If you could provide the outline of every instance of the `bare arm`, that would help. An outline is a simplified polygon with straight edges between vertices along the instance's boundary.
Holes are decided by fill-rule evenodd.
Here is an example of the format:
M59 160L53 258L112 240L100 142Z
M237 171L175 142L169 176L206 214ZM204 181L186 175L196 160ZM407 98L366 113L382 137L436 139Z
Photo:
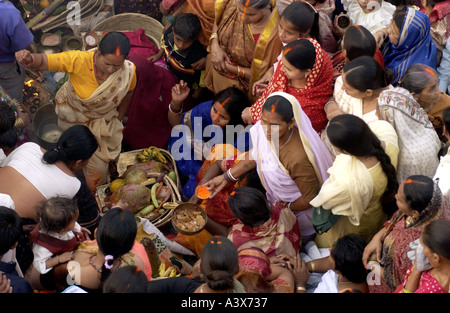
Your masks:
M24 50L17 51L15 54L17 61L27 67L34 70L43 71L48 71L48 60L46 55L44 54L32 53L28 50L26 49L22 49Z
M117 118L118 118L121 122L124 117L126 113L128 107L131 101L134 94L134 89L129 91L128 91L117 109L119 114Z

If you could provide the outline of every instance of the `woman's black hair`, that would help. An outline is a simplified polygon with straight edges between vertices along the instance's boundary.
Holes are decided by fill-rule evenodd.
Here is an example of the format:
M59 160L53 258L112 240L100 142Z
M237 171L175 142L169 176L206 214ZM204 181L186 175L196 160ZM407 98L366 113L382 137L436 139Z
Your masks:
M102 292L105 293L148 293L148 280L146 274L142 271L135 265L128 265L123 267L122 267L111 273L111 274L106 280L103 285Z
M395 6L405 5L406 6L411 6L415 4L415 0L384 0L387 2Z
M314 66L316 58L316 53L314 45L310 41L306 39L298 39L289 43L283 47L283 55L289 63L293 65L296 69L303 70L312 69Z
M113 260L127 253L132 249L137 233L137 226L135 218L131 211L116 207L114 207L105 213L99 223L97 231L97 241L99 249L105 256L111 255L114 259L105 261L110 265L113 265ZM101 280L103 283L111 272L103 263L102 269Z
M212 236L207 242L201 252L201 260L200 264L201 274L203 278L207 283L208 287L216 291L224 291L233 289L234 285L234 276L239 272L238 252L235 245L227 238L223 236Z
M48 232L59 232L65 229L69 224L69 223L79 216L79 211L75 201L73 199L65 197L55 197L42 201L37 205L37 211L40 229L44 230Z
M362 260L362 258L366 243L359 235L353 234L349 234L338 239L330 249L330 255L335 262L335 269L341 273L345 278L354 283L362 283L366 281L367 277L367 272Z
M13 127L11 128L0 136L0 147L15 148L18 140L17 129L16 131L15 127Z
M311 4L300 1L296 1L289 4L283 11L281 18L292 24L301 34L306 34L309 30L309 35L313 38L317 40L319 39L319 14L315 10Z
M248 1L248 7L250 7L258 9L263 9L269 6L271 7L271 2L270 0L239 0L239 1L242 5L246 5L247 1Z
M406 181L403 186L403 191L408 205L410 209L418 211L420 213L428 206L431 200L433 195L434 185L434 181L429 177L422 175L411 175Z
M127 59L131 46L130 42L128 38L124 33L120 32L113 31L106 34L100 41L98 49L101 55L105 55L110 54L117 55L117 48L120 55L125 56L123 57Z
M361 92L364 92L369 89L375 90L381 88L387 87L393 80L393 72L387 68L384 70L374 58L370 56L360 56L346 64L343 69L343 73L348 84Z
M228 203L232 213L245 225L251 227L256 227L266 222L271 217L271 208L265 196L262 192L255 188L245 186L234 188L234 193L229 198Z
M201 25L200 20L197 15L190 13L183 13L175 18L175 20L172 25L174 34L178 35L182 38L186 40L193 40L197 39L200 33L201 29Z
M406 7L400 10L395 10L392 16L392 20L398 28L400 32L401 32L405 17L407 13Z
M450 221L446 220L434 220L429 223L424 229L421 237L423 242L432 252L437 254L450 260Z
M4 206L0 206L0 256L3 256L5 254L20 240L22 233L21 219L17 213L13 209Z
M359 25L351 25L346 31L344 36L343 47L342 47L346 52L346 56L350 61L355 59L361 56L368 56L373 57L376 51L377 47L376 41L372 33L363 26Z
M366 156L374 156L379 161L384 173L387 177L387 186L380 200L382 206L385 213L390 217L397 209L395 198L399 185L397 180L395 167L392 165L390 157L386 153L382 146L380 141L376 135L371 130L366 122L359 117L351 114L342 114L331 119L327 128L327 134L332 145L349 154L357 157Z
M98 147L98 143L95 137L89 129L89 128L83 125L74 125L63 132L57 142L56 148L45 152L43 156L43 161L49 164L53 164L58 161L62 161L66 163L70 161L87 160L94 154Z
M0 100L0 135L1 135L7 131L14 127L15 122L16 118L13 109L12 109L7 101Z
M433 77L436 78L438 77L436 70L429 66L424 64L419 63L415 63L410 66L405 72L402 78L401 77L400 87L404 88L411 92L411 93L420 94L432 80Z
M234 126L239 125L243 125L244 123L241 115L243 110L247 107L251 106L250 102L246 94L241 90L235 87L229 87L217 93L214 99L213 103L215 102L224 103L223 108L227 111L230 116L230 120L228 125L232 125Z
M291 103L285 98L281 96L277 95L273 96L269 96L266 100L263 105L263 110L272 111L273 111L279 115L284 122L289 123L291 122L294 117L294 115Z

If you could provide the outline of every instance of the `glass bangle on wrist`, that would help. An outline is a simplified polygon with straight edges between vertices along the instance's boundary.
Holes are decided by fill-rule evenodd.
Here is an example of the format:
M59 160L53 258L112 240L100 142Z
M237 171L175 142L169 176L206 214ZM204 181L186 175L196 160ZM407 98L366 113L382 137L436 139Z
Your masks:
M232 179L235 183L237 181L239 180L234 177L233 176L231 173L231 167L227 172L227 174L231 180Z
M183 113L183 104L181 107L179 112L175 112L172 108L172 101L169 105L169 111L175 114L179 114Z

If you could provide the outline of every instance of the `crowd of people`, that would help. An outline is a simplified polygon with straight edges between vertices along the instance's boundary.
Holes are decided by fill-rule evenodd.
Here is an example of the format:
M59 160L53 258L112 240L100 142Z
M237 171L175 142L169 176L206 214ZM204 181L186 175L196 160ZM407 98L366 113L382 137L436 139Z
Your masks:
M31 44L35 38L12 1L0 0L0 147L3 154L0 161L0 293L62 292L147 293L442 293L450 292L450 146L450 1L426 0L171 0L147 1L135 6L131 0L115 1L116 14L130 12L146 14L165 24L158 46L138 31L105 33L96 49L48 54L35 52ZM206 225L197 235L165 234L148 241L140 240L143 226L120 200L106 212L101 211L94 196L98 187L111 182L110 167L123 152L151 146L169 150L177 166L183 201L201 206L208 216ZM69 79L57 89L54 98L59 126L63 131L54 148L47 150L33 142L18 142L18 133L31 123L23 107L23 84L26 70L69 73ZM177 275L161 278L158 272L158 264L171 264ZM190 263L169 251L172 244L196 259ZM195 194L199 186L206 187L210 195L205 199Z

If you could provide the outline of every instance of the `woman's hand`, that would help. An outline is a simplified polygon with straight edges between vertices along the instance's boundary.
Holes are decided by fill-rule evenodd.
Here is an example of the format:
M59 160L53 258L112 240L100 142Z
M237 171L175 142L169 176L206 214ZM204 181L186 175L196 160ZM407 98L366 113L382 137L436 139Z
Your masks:
M81 227L81 231L86 240L90 240L91 231L90 231L86 228L85 227Z
M31 66L34 62L33 63L33 58L31 52L28 50L24 49L16 52L15 53L16 60L20 63L27 67Z
M192 69L195 70L203 70L205 69L206 61L206 57L204 57L195 62L191 64Z
M241 117L243 121L246 125L250 125L253 124L253 120L252 120L250 111L250 107L248 107L244 109L241 114Z
M207 189L211 191L211 196L208 198L212 198L220 192L229 182L225 179L224 175L219 175L209 181L205 183L205 185L207 188Z
M299 257L294 257L293 260L288 263L288 268L290 268L294 275L295 279L296 287L305 287L310 275L309 271L306 264L304 260L303 260Z
M0 293L12 293L11 280L7 278L5 274L1 273L0 274Z
M384 42L388 36L388 28L385 28L378 31L374 34L374 39L375 37L376 43L378 48L381 48Z
M172 103L176 105L180 105L188 96L190 92L190 88L187 85L182 79L179 84L174 85L172 88Z
M216 71L223 73L227 72L226 66L226 62L230 63L231 61L229 57L220 45L219 46L218 40L214 40L211 44L211 61L212 65Z
M382 248L383 244L379 236L374 236L367 246L365 248L363 254L363 263L366 268L370 260L376 259L377 262L381 262L381 260Z
M70 261L73 259L73 253L71 252L65 252L57 256L58 260L60 264L69 262Z

